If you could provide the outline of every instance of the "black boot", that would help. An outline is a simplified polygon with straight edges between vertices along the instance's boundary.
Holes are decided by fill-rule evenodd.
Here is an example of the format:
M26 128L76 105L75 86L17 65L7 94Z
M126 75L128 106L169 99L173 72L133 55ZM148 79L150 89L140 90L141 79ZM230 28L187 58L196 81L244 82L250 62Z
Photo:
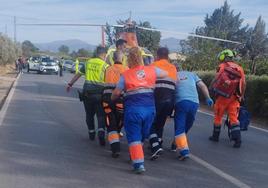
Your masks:
M231 128L230 133L230 137L231 141L234 141L233 147L236 148L240 148L241 146L241 137L240 126L238 125L232 125Z
M109 146L111 146L112 156L114 158L118 158L120 154L120 142L116 142L114 143L113 143Z
M216 126L214 125L213 131L213 135L209 137L209 140L216 142L219 142L219 138L221 127L222 126Z
M105 146L106 142L105 144L105 131L103 130L99 130L98 133L99 143L101 146Z
M95 136L96 134L94 130L89 130L88 135L89 133L89 138L91 141L95 140Z

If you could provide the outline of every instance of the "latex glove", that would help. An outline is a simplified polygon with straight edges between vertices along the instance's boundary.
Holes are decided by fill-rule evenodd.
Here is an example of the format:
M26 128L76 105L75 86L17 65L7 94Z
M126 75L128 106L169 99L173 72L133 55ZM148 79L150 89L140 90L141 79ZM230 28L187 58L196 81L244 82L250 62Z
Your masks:
M212 99L211 98L207 98L206 100L206 104L211 107L212 107L214 103Z

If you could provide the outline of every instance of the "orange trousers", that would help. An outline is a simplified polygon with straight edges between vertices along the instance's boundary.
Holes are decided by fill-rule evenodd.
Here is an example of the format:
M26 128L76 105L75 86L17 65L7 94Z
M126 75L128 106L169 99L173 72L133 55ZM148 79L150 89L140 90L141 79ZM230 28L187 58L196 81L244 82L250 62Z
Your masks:
M222 96L217 97L214 107L214 125L216 126L220 126L222 123L222 119L225 112L228 114L231 126L232 125L237 125L239 124L238 115L240 104L236 96L234 95L229 98L226 98Z

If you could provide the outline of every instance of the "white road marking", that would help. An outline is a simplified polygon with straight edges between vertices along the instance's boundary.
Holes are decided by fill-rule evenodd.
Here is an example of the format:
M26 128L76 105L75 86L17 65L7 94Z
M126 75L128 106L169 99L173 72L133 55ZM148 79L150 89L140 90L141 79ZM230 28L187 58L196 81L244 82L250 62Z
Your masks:
M251 125L248 127L254 128L254 129L268 133L268 130L266 129L261 128ZM200 113L205 114L209 116L214 117L214 114L210 113L211 112L207 112L200 110L197 111Z
M20 78L20 73L17 77L17 78L14 82L12 88L10 90L6 99L0 112L0 126L2 126L3 121L5 117L6 113L12 98L14 94L15 89L17 84L18 79Z
M200 158L192 154L190 154L190 158L194 161L201 165L202 166L213 172L226 180L231 183L240 188L251 188L250 186L246 184L234 177L226 173L212 165Z

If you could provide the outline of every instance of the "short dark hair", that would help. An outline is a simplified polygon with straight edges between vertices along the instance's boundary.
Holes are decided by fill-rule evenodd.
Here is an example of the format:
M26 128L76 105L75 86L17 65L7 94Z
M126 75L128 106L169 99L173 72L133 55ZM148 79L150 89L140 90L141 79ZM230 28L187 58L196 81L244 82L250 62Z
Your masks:
M164 47L160 47L157 51L157 54L158 58L163 59L168 59L168 56L169 52L168 48Z
M100 56L102 54L107 53L107 51L104 47L100 46L99 45L96 49L96 56Z
M116 47L117 47L124 44L125 43L127 43L127 41L123 39L118 39L116 42Z

